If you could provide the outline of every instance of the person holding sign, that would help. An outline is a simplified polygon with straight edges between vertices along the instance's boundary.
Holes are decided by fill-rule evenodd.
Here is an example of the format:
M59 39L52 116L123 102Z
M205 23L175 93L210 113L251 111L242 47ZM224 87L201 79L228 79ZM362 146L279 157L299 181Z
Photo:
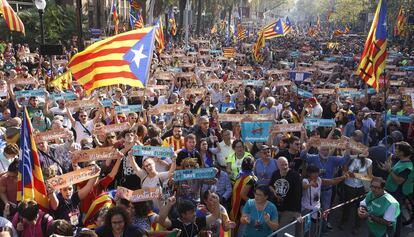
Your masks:
M80 222L80 215L79 204L88 194L92 189L98 178L99 177L94 177L96 178L89 179L86 185L81 188L75 192L72 190L74 189L72 185L65 187L60 189L59 193L57 194L52 190L48 190L48 194L50 206L53 211L54 211L54 215L55 219L63 219L69 222L74 226L78 226ZM99 171L100 168L97 165L96 167Z
M101 114L99 110L96 114L95 112L95 116L92 121L88 119L88 115L86 111L82 110L79 111L79 121L77 121L73 118L72 113L68 108L67 111L67 115L70 121L75 132L75 139L76 143L80 143L81 140L87 138L92 138L92 131L94 127L94 124L96 124Z

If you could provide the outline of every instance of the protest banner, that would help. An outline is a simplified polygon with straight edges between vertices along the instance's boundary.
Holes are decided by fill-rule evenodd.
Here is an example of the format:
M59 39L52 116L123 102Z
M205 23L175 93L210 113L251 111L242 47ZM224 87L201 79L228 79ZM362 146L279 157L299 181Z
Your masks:
M133 151L133 155L136 156L143 156L162 157L167 157L171 158L174 154L174 152L172 148L170 147L150 146L144 146L136 145L132 148Z
M201 168L197 169L193 169L179 170L174 171L174 181L194 180L203 179L211 179L215 178L216 172L217 172L215 168Z
M72 136L72 132L69 130L64 128L60 128L58 129L50 130L43 132L36 133L34 134L34 138L36 142L50 141L63 138L67 138L71 136Z
M178 72L174 74L175 78L195 78L195 73L193 72Z
M270 75L281 75L286 74L289 72L286 70L271 69L267 71L267 74Z
M242 83L243 81L243 85L248 86L262 86L264 85L264 81L262 80L243 80Z
M159 188L145 188L139 189L134 191L120 186L118 186L116 195L121 198L125 199L133 203L153 200L157 200L160 198L161 194L161 189Z
M115 109L116 113L124 113L137 112L141 112L142 110L142 105L122 105L120 106L115 106Z
M148 85L146 89L147 90L151 90L149 89L156 90L169 90L169 86L167 85Z
M147 113L149 115L156 115L164 113L177 113L182 111L183 109L184 111L185 105L183 104L163 104L158 106L150 108Z
M219 69L218 67L197 67L197 71L198 70L202 72L213 72Z
M259 121L273 121L274 119L273 114L227 114L219 113L218 116L219 121L222 122L241 122L242 120Z
M237 80L231 79L233 80L228 80L224 82L225 85L238 86L242 85L243 83L243 81L241 80Z
M80 108L84 109L87 108L95 108L99 107L99 102L96 100L76 100L72 101L67 101L65 104L66 107L72 110Z
M113 107L113 101L110 99L105 99L98 102L104 107Z
M271 84L273 85L271 86L276 87L291 86L292 84L292 82L288 80L283 80L281 81L276 81Z
M118 132L124 131L130 129L131 125L127 122L123 122L125 123L113 124L107 125L99 127L93 129L92 134L96 134L96 135L100 134L103 135L107 133Z
M402 86L403 82L402 81L398 81L392 80L390 82L390 86L398 86L396 87L401 86Z
M102 160L107 160L118 159L122 157L119 153L117 149L112 147L103 147L99 148L96 148L87 150L83 150L75 151L72 154L72 158L73 162L88 162Z
M340 91L340 93L338 93L342 96L351 97L361 97L365 94L361 91Z
M293 71L289 71L288 74L290 79L296 81L304 81L305 79L310 78L311 75L312 77L312 74L308 72Z
M387 117L387 121L395 121L401 123L410 123L412 122L412 118L411 116L395 115L389 115L388 113ZM385 116L384 114L384 118L385 120Z
M204 95L206 93L206 89L204 88L187 88L189 89L185 89L181 91L181 94L184 95L192 94L195 95Z
M324 119L310 118L306 118L305 121L305 125L308 126L326 127L334 127L336 124L334 119Z
M253 71L253 68L250 66L238 66L236 70L239 71Z
M99 176L100 170L98 166L94 165L93 165L81 169L66 173L62 175L51 178L46 181L46 186L58 191L62 188L70 186L90 179Z
M242 122L241 125L241 132L243 141L248 142L266 142L270 133L270 129L272 124L272 122L266 121L262 122Z
M16 98L21 98L38 97L44 97L45 93L45 91L41 89L37 89L35 90L27 90L17 91L15 92Z
M223 80L221 79L215 79L209 78L211 79L208 79L204 81L205 83L205 85L218 84L224 83L223 82Z
M305 90L301 89L298 89L296 90L298 95L302 97L309 98L313 97L313 96L312 92L309 92Z
M333 95L335 93L335 89L324 89L317 88L313 89L313 94L329 94Z
M346 146L349 144L351 150L353 150L362 153L368 154L368 147L361 143L359 143L349 138L343 137L339 139L325 139L314 137L313 136L310 140L310 144L311 143L315 146L325 146L331 148L346 149Z
M38 82L35 78L30 76L31 77L17 77L12 79L8 81L10 83L8 84L21 85L36 85Z
M401 89L400 87L400 92L404 95L408 95L412 93L414 93L414 88L412 87L408 88L410 87L402 87Z
M172 73L170 72L165 72L159 71L154 74L154 78L158 80L165 80L170 81L174 79Z
M303 126L303 124L301 123L293 123L291 124L275 124L271 129L270 133L279 133L294 132L298 132L302 130Z
M183 63L179 64L179 67L184 68L195 68L196 66L196 64L192 63Z
M76 94L74 92L70 91L66 92L56 93L52 93L49 95L49 99L56 101L59 100L76 100L77 98Z

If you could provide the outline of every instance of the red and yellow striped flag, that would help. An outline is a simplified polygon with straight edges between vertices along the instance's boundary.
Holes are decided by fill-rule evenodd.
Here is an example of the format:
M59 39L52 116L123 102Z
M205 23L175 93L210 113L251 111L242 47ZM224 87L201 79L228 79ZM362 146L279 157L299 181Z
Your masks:
M404 36L406 32L405 33L406 23L406 18L403 10L401 6L397 17L397 21L395 29L395 35L398 36Z
M3 16L8 27L10 31L14 31L23 33L25 36L25 28L23 23L19 17L12 8L6 0L0 0L0 4L1 4L0 8L0 12Z
M367 40L365 44L357 70L357 73L361 78L364 81L369 85L378 90L379 88L379 79L382 73L385 68L386 60L387 35L386 22L387 15L387 11L386 0L380 0L374 18Z
M17 201L32 200L36 201L42 210L47 211L49 206L45 183L43 177L39 156L37 150L36 144L33 135L33 131L30 119L26 108L24 108L24 112L21 132L20 137L20 156L18 177L17 188Z
M156 26L155 39L157 43L157 50L160 54L165 47L164 35L162 21L161 15L157 21Z
M114 3L112 9L113 18L114 24L114 33L115 35L119 33L119 20L117 10L116 3Z
M223 48L223 56L228 58L232 58L235 57L236 50L234 49L236 48L230 47L226 47L228 48Z
M130 31L116 35L95 43L73 57L68 65L74 77L84 88L87 93L91 93L93 89L100 87L118 84L123 84L135 87L145 87L149 74L149 70L153 53L155 33L154 26Z
M265 45L265 39L264 34L263 32L259 32L259 34L258 38L256 42L253 46L253 57L256 62L258 62L262 61L262 57L260 51Z
M169 21L171 24L171 35L174 36L176 35L177 31L177 27L175 18L174 13L173 11L170 11L168 15L169 17Z

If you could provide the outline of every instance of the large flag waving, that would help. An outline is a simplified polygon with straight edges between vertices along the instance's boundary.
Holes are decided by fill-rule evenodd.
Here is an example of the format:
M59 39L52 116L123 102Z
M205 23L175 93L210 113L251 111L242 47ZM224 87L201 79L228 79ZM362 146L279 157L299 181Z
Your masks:
M398 36L403 36L405 35L406 19L404 12L402 8L401 6L397 17L397 22L395 28L395 35Z
M284 29L283 24L281 19L279 19L279 20L267 26L262 30L264 33L264 38L267 39L271 39L276 37L280 37L284 36Z
M287 16L284 25L283 23L284 33L285 35L291 32L292 29L291 24L291 23L288 17Z
M0 4L1 4L0 8L0 12L3 16L10 31L16 31L25 34L25 29L24 25L19 17L12 8L6 0L0 0Z
M379 79L385 67L386 61L387 33L386 25L387 11L386 0L380 0L380 1L377 7L373 22L366 42L361 57L357 70L357 74L369 85L378 90L379 88Z
M22 126L20 138L20 147L21 145L19 168L18 178L17 193L17 201L30 200L36 201L41 209L46 211L49 207L45 183L43 177L36 145L33 136L33 132L30 119L26 108L24 110Z
M145 87L153 53L155 27L148 27L123 33L103 40L95 43L73 57L69 63L69 67L75 79L83 86L87 93L91 93L93 89L100 87L118 84L123 84L135 87Z
M155 38L155 39L157 43L157 50L160 54L162 51L165 47L164 33L163 30L162 20L161 16L160 16L157 21L155 27L156 27Z

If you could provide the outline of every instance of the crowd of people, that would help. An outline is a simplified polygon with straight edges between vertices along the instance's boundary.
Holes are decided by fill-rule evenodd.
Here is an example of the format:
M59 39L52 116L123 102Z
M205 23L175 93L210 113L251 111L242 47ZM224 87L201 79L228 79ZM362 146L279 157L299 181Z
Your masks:
M413 190L413 144L414 140L413 111L410 95L405 93L414 83L411 71L414 53L396 43L391 43L385 76L387 95L383 89L371 91L354 72L362 49L364 38L359 36L345 36L334 39L340 46L329 50L326 43L333 40L326 37L308 37L294 33L267 43L262 53L264 62L254 62L251 52L252 37L233 45L237 53L225 58L220 53L228 42L214 34L207 40L193 38L185 51L183 42L170 42L164 52L153 56L150 77L144 94L138 94L139 89L120 84L96 89L89 96L75 80L65 92L73 92L78 100L111 100L111 105L73 109L67 106L68 100L53 100L52 94L58 91L47 83L68 70L67 62L76 51L73 47L63 56L42 59L26 45L3 43L0 77L0 129L3 151L0 160L0 196L1 200L0 235L13 237L74 236L124 237L178 235L186 237L201 236L266 236L296 220L295 236L302 236L310 230L311 236L327 236L332 228L328 211L335 203L353 200L342 208L340 228L350 221L354 221L352 230L343 229L358 235L363 218L367 220L369 236L401 236L401 222L400 207ZM42 210L34 200L17 201L20 144L19 140L24 107L28 112L35 133L65 129L69 135L54 140L36 140L44 181L91 165L101 173L97 177L56 190L48 187L49 210ZM241 123L254 120L256 114L271 115L272 126L302 123L301 129L293 132L270 132L266 141L249 141L243 135ZM80 162L72 158L74 151L91 150L101 147L116 148L120 158L101 161ZM136 202L112 193L120 187L135 190L146 188L162 189L162 197L153 200ZM174 181L176 170L192 170L201 168L215 168L215 178ZM133 151L135 145L148 146L171 147L175 154L170 157L136 156ZM109 125L127 123L130 127L122 131L103 133L94 132ZM47 91L44 96L17 97L16 91L42 89ZM335 124L328 127L306 124L308 118L319 119L333 119ZM117 113L114 107L122 105L142 105L142 111ZM320 223L321 228L304 229L302 217L310 213L312 223ZM320 139L336 140L349 139L345 146L334 147L321 143ZM237 121L221 121L224 116L250 114L250 119ZM174 105L177 109L173 112L148 113L162 105ZM310 77L297 81L288 72L310 72ZM15 84L16 78L34 78L34 84ZM256 79L264 84L245 85L239 81ZM315 91L312 96L302 96L298 90ZM317 94L314 89L326 89L327 93ZM353 142L368 149L354 149ZM355 93L343 93L345 87ZM289 82L279 87L278 82Z

